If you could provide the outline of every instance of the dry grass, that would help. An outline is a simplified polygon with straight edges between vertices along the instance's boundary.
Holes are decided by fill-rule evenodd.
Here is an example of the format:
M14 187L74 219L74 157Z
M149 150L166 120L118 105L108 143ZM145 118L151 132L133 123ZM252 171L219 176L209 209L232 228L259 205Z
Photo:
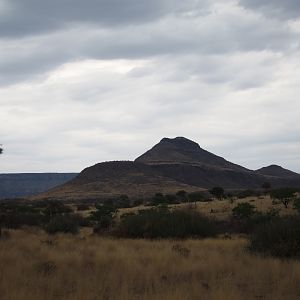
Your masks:
M117 240L102 238L90 235L88 231L83 232L78 236L62 235L52 238L37 230L12 231L9 239L0 241L0 300L12 300L85 299L126 299L130 300L139 299L175 300L192 299L229 300L242 299L300 299L300 261L282 261L275 259L252 256L245 249L246 241L240 238L230 240L218 239L175 241Z
M235 199L232 203L228 200L221 200L223 201L216 200L209 202L196 202L196 209L203 214L207 216L212 217L219 220L225 220L231 216L232 210L235 206L239 203L249 202L256 207L257 211L262 212L266 212L272 209L279 209L280 215L292 215L298 213L293 209L293 205L291 202L287 210L282 203L277 201L276 204L273 204L272 199L268 196L263 196L261 197L250 197L242 199ZM125 213L134 212L140 210L152 208L148 206L140 206L138 207L128 208L119 210L119 216ZM170 208L182 208L190 206L195 208L194 203L187 204L169 205Z

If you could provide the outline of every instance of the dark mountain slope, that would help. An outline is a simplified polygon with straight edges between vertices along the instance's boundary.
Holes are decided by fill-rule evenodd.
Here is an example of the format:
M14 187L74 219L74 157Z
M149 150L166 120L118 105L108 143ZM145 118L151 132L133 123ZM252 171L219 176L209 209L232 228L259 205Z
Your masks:
M276 165L271 165L267 167L264 167L255 171L257 173L263 175L271 176L275 177L288 178L294 177L295 178L300 178L300 174L294 172L286 169L280 166Z
M134 162L126 161L122 161L108 162L97 164L82 171L77 177L63 185L35 197L35 199L50 198L69 200L89 199L91 200L98 199L113 198L125 194L131 197L152 197L156 192L169 193L174 193L180 190L193 191L210 188L216 186L221 186L226 189L257 189L261 188L262 184L267 181L271 183L273 187L292 186L300 186L300 179L297 174L292 176L287 176L287 171L276 174L281 176L271 176L269 172L253 171L232 163L201 148L197 143L182 137L178 137L173 139L165 138L144 154L137 158Z
M46 193L39 195L34 199L42 198L71 199L75 200L86 199L92 200L97 199L113 198L125 194L131 197L152 197L156 192L169 193L175 193L179 190L193 191L198 190L202 190L198 187L194 187L163 176L151 167L140 163L127 161L117 161L111 162L100 163L85 169L75 178L69 182Z
M233 170L242 171L250 171L245 168L227 161L223 158L209 152L201 148L197 143L183 137L177 137L173 139L168 138L164 138L157 144L151 149L144 154L139 157L134 161L147 164L157 165L160 164L183 164L197 166L204 166L213 167L219 169Z
M177 181L183 182L187 184L205 188L209 188L218 185L228 189L255 189L260 188L263 182L270 181L274 187L291 186L300 186L300 179L294 176L287 178L287 173L292 174L293 172L287 170L277 177L270 177L270 173L256 172L230 162L201 148L197 143L182 137L178 137L173 139L165 138L161 140L158 144L144 154L137 158L135 161L150 165L158 172Z

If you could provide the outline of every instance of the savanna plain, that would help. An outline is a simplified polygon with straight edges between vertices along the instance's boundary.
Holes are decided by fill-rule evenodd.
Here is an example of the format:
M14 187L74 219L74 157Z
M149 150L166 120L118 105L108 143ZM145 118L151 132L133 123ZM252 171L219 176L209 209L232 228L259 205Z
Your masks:
M214 237L179 239L174 238L162 239L133 239L116 237L104 234L96 234L91 227L81 227L79 234L60 233L48 235L42 228L24 226L18 229L5 229L0 240L0 298L4 300L93 299L198 299L224 300L245 299L300 299L300 261L294 258L283 259L249 252L249 241L245 234L220 234ZM206 215L216 213L216 218L229 217L231 210L236 204L217 200L209 203L197 203L197 208ZM252 203L265 212L272 206L270 198L266 198L252 198L238 201L242 203ZM289 210L281 209L285 215ZM128 213L128 209L124 209L123 213ZM294 213L290 208L290 214Z

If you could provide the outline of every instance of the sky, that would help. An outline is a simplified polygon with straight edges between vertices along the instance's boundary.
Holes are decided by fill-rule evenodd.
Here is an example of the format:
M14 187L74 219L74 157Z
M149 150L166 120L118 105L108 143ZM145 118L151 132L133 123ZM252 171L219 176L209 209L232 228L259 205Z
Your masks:
M29 172L77 172L98 162L113 160L132 160L150 148L164 137L184 136L199 143L201 147L247 168L255 169L272 164L277 164L300 173L300 51L300 0L294 0L108 0L0 0L0 142L5 150L0 159L0 173Z

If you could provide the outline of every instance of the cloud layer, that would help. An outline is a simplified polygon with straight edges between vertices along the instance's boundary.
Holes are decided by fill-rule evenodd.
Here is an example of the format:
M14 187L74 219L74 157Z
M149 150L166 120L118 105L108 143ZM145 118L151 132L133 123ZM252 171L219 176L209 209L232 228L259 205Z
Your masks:
M122 159L133 159L164 137L185 136L199 142L201 146L232 161L254 169L274 162L300 172L299 141L298 137L300 104L297 98L300 87L300 62L299 47L300 23L295 12L299 12L300 8L296 1L261 1L255 6L253 1L209 1L191 0L182 2L169 0L151 1L132 0L124 2L120 0L58 1L18 0L0 1L0 116L2 123L0 130L1 141L5 146L5 154L1 158L1 172L56 171L79 171L83 168L99 161Z

